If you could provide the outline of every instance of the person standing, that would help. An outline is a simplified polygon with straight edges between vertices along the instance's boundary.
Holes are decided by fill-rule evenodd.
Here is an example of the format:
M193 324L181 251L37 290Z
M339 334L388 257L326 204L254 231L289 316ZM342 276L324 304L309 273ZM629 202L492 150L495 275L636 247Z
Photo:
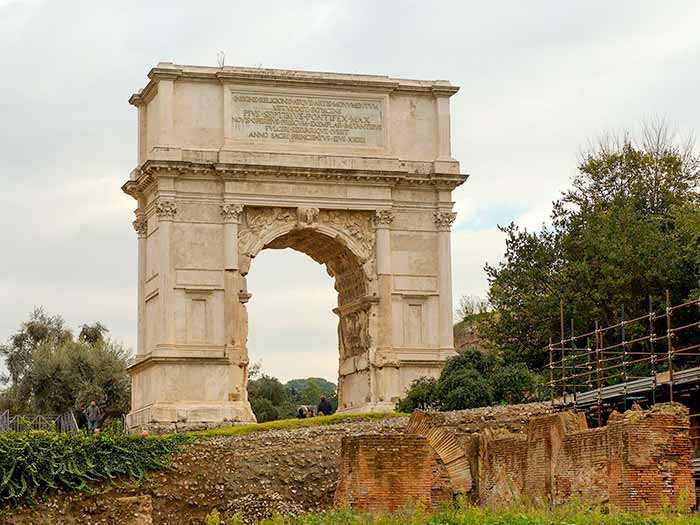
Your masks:
M86 430L88 425L86 411L86 407L83 403L80 407L80 411L77 420L77 425L79 430Z
M96 430L101 414L101 412L94 399L90 403L86 410L87 419L88 427L88 431L92 433Z
M322 395L320 398L320 402L317 409L318 415L330 415L332 411L332 408L330 402Z

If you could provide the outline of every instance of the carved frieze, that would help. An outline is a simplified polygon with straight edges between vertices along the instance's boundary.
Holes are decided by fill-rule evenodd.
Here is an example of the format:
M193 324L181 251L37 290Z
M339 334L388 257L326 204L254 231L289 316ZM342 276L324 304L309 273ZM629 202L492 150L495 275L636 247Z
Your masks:
M365 212L345 210L321 210L318 221L319 223L332 225L337 229L343 232L354 241L361 251L360 256L363 262L372 257L374 252L375 238L375 232L372 223L370 214Z
M297 208L265 207L245 207L245 222L239 230L239 250L241 254L249 254L256 242L265 237L267 233L281 225L296 223L300 227L312 227L317 224L330 226L352 239L361 253L358 254L363 262L373 257L375 233L369 212L342 210L319 210L315 208L301 207Z
M363 354L368 350L371 344L371 340L369 334L369 313L367 309L361 309L344 315L340 317L339 333L341 340L341 347L343 351L342 359Z
M254 255L250 253L255 242L265 236L267 232L280 225L297 222L297 216L293 209L289 208L271 207L245 207L245 225L242 225L238 234L240 253Z
M456 218L457 214L456 212L436 211L434 214L434 220L436 225L440 228L450 228Z
M173 199L159 199L155 205L155 209L156 213L160 219L164 220L169 219L173 219L177 212L177 202Z

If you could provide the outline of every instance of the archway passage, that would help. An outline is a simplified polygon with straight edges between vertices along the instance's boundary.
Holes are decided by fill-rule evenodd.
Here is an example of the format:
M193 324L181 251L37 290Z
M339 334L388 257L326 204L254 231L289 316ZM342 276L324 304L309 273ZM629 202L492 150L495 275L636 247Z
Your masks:
M308 255L317 262L326 266L328 274L335 279L335 288L338 293L338 306L347 305L362 299L367 294L367 277L364 272L359 258L337 239L328 237L309 226L302 229L295 229L277 238L265 245L263 249L283 249L290 248Z
M291 249L305 254L318 263L324 265L328 274L334 279L334 286L337 293L337 306L333 311L338 315L338 404L341 411L371 403L372 398L369 362L373 341L370 331L370 322L376 302L371 299L372 282L377 279L372 272L373 235L372 216L368 212L340 210L319 210L315 208L299 208L295 209L250 207L245 210L239 228L241 259L252 259L263 250L278 250ZM249 266L254 273L255 262L246 263L245 274L241 271L241 278L245 281ZM248 323L248 315L239 315L240 323ZM239 326L237 332L247 334L247 326ZM356 361L362 358L366 366L358 368ZM247 354L247 341L242 341L246 346L242 353ZM242 288L248 291L248 283L244 282Z
M337 306L337 294L334 289L334 282L324 267L305 254L292 249L278 250L271 249L260 252L254 261L250 272L247 276L247 284L252 297L246 305L249 319L249 358L252 366L259 365L255 377L265 374L278 379L283 383L295 379L313 377L323 378L337 385L338 360L337 341L337 316L333 311Z

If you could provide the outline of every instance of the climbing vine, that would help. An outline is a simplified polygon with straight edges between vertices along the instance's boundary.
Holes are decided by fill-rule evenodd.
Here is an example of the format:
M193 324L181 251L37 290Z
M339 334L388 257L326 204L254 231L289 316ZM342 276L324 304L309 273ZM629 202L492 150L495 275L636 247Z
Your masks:
M167 466L171 456L188 438L180 436L150 437L133 436L105 433L90 436L82 433L32 432L26 433L8 432L0 434L0 503L31 501L49 489L78 490L86 488L89 482L126 477L140 481L147 472Z

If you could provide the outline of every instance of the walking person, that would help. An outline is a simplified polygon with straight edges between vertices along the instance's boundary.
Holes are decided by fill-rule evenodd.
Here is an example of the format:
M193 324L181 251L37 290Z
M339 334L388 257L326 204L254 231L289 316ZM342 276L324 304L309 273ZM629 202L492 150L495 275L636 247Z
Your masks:
M86 409L87 420L88 424L88 430L90 433L94 433L98 425L99 419L100 421L101 412L94 399L91 400L89 405Z

